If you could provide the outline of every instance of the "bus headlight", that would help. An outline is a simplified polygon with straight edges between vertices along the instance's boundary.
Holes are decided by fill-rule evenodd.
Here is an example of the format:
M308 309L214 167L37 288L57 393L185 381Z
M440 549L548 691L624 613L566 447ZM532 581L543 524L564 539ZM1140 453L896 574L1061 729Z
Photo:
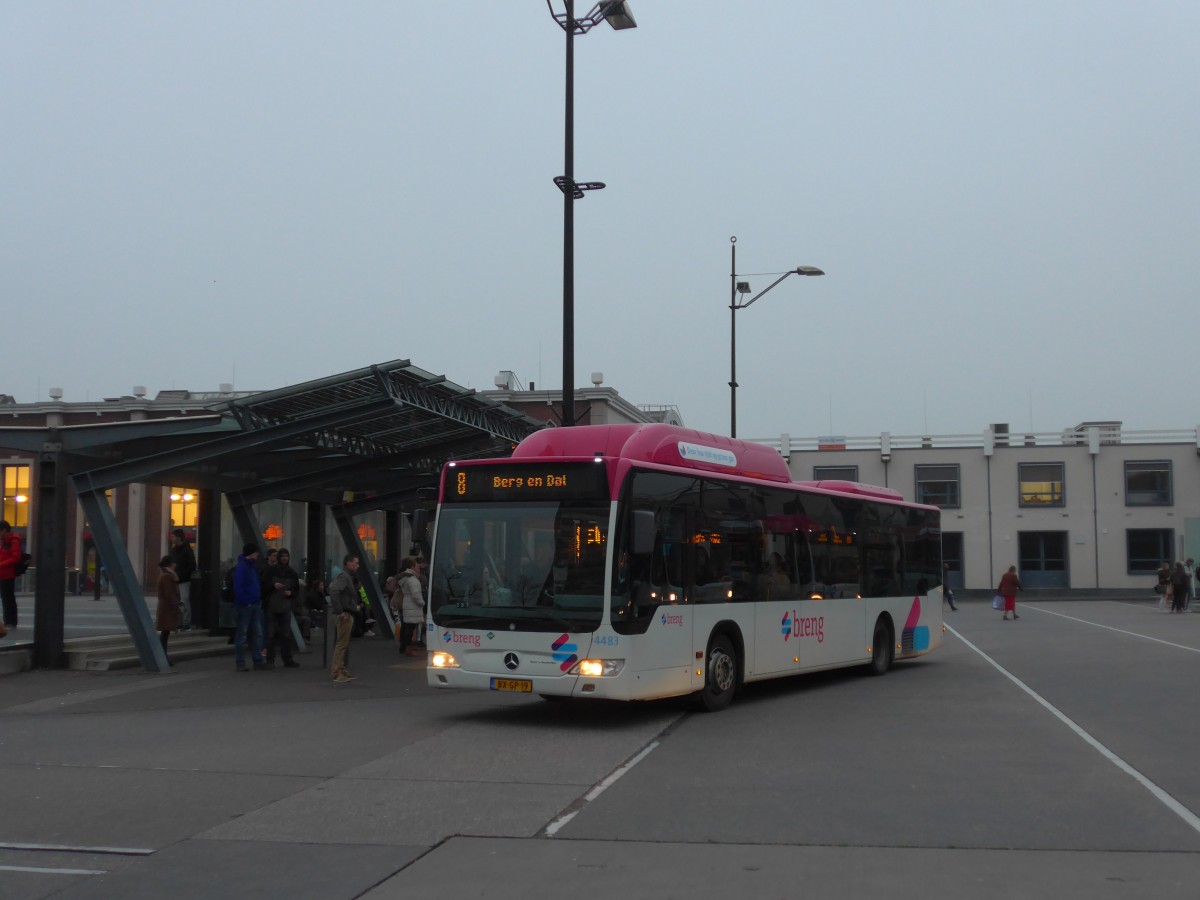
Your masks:
M452 654L445 651L435 651L430 656L430 665L435 668L458 668L459 664Z
M624 660L614 659L587 659L579 661L568 673L588 677L608 677L617 675L623 670Z

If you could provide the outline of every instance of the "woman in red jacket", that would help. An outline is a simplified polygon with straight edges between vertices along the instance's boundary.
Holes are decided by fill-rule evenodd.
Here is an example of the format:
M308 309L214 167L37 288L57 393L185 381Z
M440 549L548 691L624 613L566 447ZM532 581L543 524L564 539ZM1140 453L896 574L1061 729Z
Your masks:
M1004 598L1004 612L1003 619L1007 620L1011 611L1013 619L1020 618L1015 610L1016 592L1022 588L1014 566L1009 567L1008 571L1002 576L997 592Z
M3 623L10 628L16 628L18 623L18 610L15 597L15 567L22 558L20 535L12 531L10 524L5 520L0 520L0 605L2 605Z

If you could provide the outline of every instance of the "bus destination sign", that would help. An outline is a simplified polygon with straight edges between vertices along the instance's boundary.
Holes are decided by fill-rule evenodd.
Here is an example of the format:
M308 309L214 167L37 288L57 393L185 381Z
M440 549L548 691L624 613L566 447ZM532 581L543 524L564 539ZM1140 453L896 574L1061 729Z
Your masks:
M485 501L608 500L608 486L605 465L598 463L521 462L495 465L463 466L450 468L446 477L444 501L448 503Z

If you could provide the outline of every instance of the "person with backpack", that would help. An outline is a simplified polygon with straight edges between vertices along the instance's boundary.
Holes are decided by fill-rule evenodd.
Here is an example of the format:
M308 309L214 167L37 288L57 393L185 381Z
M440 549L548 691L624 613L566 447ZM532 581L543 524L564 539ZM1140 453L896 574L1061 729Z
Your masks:
M15 580L18 574L17 568L26 564L23 559L20 535L13 531L8 520L0 520L0 601L2 605L3 623L9 628L16 628L18 624L18 610L15 594Z

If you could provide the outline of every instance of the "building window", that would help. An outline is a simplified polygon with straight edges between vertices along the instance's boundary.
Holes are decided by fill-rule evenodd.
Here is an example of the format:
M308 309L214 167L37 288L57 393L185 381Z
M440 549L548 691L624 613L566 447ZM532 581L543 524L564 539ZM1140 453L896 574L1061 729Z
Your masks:
M14 528L27 528L29 523L30 493L30 475L31 467L27 465L8 465L3 467L3 518Z
M1153 575L1162 563L1171 561L1175 539L1174 531L1170 529L1130 529L1126 531L1127 553L1127 572L1131 575Z
M813 466L813 477L814 481L836 480L858 482L858 466Z
M1172 487L1172 465L1170 461L1125 461L1125 486L1127 506L1168 506L1173 504Z
M197 525L198 492L195 488L171 487L169 495L170 501L170 524L172 528L193 528Z
M1060 463L1019 463L1020 507L1034 507L1051 506L1060 507L1065 505L1064 474L1064 465Z
M960 508L960 473L958 464L950 465L915 465L916 502L947 508Z

